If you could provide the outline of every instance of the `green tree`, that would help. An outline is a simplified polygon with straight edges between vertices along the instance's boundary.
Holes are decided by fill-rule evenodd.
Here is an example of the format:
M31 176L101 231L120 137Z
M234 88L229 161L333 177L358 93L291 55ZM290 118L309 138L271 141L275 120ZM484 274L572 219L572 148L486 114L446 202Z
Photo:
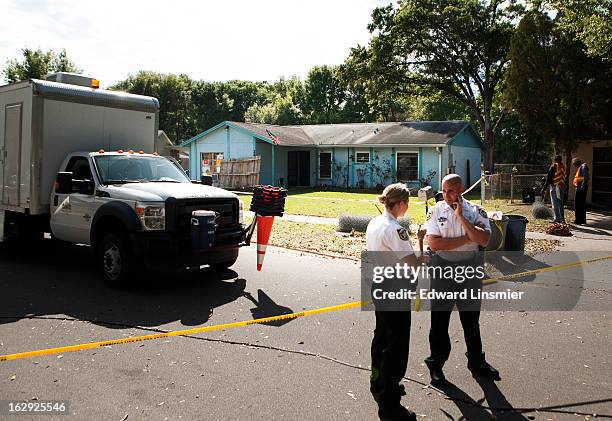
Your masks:
M550 5L559 11L561 15L558 23L560 27L573 33L581 41L587 46L587 53L591 56L600 56L608 59L612 59L612 0L553 0Z
M3 72L5 79L8 83L30 79L45 79L48 73L60 72L82 73L82 69L79 69L68 57L66 50L62 49L57 54L51 50L43 52L41 49L34 50L25 48L22 51L22 60L8 60Z
M316 66L310 70L304 84L304 88L303 95L297 100L304 117L306 123L313 124L323 124L336 123L341 121L342 113L342 106L345 100L344 90L338 76L338 67L324 65L322 66Z
M496 132L505 113L494 119L493 99L508 62L508 51L515 20L522 9L512 0L504 2L496 0L403 0L395 10L392 5L375 9L369 28L373 35L368 47L359 46L351 51L351 56L359 62L365 63L366 77L388 90L390 96L413 95L421 96L425 92L441 92L466 106L482 131L487 148L485 155L485 165L492 169Z
M249 108L245 114L245 121L250 122L271 124L284 125L292 125L299 124L300 120L300 114L290 96L280 97L282 96L276 96L272 102L262 105L255 104Z
M444 121L447 120L470 120L471 116L469 108L463 103L454 98L442 92L438 91L427 93L424 92L419 95L413 95L408 97L406 101L407 113L408 120Z
M250 122L285 125L291 125L300 124L302 117L301 113L297 105L298 98L303 98L304 92L304 86L296 76L288 79L282 78L267 87L267 97L264 103L257 103L252 105L245 114L245 121Z
M196 123L196 133L204 131L225 120L229 120L234 106L234 101L224 90L223 83L198 81L194 83L192 93L192 99L194 108Z
M150 96L157 98L160 104L159 121L159 127L167 133L174 142L178 142L192 136L197 127L191 94L193 81L186 75L163 74L154 72L142 71L135 75L131 75L125 80L110 88L136 94Z
M544 11L534 8L522 18L512 41L510 51L511 62L505 82L506 88L505 97L510 107L514 109L523 123L537 132L542 138L551 140L557 152L566 151L569 155L575 148L576 140L597 136L609 127L612 116L612 103L610 99L612 92L612 70L610 63L600 57L588 57L584 44L562 28Z

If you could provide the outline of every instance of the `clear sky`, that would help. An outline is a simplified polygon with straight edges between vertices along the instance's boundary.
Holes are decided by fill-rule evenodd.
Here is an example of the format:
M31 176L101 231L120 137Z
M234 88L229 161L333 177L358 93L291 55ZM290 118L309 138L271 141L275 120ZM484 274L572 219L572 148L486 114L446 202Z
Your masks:
M89 75L99 78L103 86L108 86L140 70L150 70L167 73L187 73L191 78L212 81L236 79L256 81L273 81L280 77L296 75L304 79L309 69L316 65L342 63L354 45L367 43L370 37L366 27L370 21L372 9L380 5L390 4L391 0L249 0L199 1L177 0L162 1L116 0L87 1L83 0L0 0L0 65L4 68L6 60L20 58L22 48L66 49L70 58Z

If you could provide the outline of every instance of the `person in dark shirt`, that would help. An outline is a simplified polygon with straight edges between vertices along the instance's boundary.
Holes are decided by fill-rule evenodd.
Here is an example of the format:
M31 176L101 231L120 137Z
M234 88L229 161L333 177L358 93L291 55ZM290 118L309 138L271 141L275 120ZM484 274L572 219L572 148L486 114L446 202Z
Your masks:
M582 162L580 158L577 157L572 160L572 165L577 169L573 180L573 184L576 190L574 204L575 202L575 219L574 224L579 225L586 225L586 200L589 184L589 170L587 164Z

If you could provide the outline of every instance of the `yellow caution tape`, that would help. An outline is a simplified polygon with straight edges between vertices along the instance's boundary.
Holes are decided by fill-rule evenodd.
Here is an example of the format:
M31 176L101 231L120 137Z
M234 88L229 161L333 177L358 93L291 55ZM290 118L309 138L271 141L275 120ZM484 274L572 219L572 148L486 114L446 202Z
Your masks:
M605 256L582 260L580 260L566 264L553 266L531 270L514 274L510 274L483 280L483 285L488 285L493 284L499 281L504 281L528 276L541 273L566 269L590 263L612 259L612 254L607 256ZM414 311L419 311L421 306L421 301L418 295L415 299Z
M186 335L225 329L228 329L289 319L364 306L373 303L369 301L365 302L359 301L353 302L292 313L256 319L188 329L124 338L58 347L24 352L4 355L0 355L0 362L53 354L70 352L103 347L134 342ZM499 281L517 278L539 273L565 269L589 263L612 259L612 255L582 260L566 264L531 270L515 274L506 275L485 280L483 284L490 284ZM420 298L415 299L415 312L420 310Z
M254 324L268 323L281 320L297 318L305 316L335 311L362 306L362 301L348 303L298 312L256 319L209 326L200 327L174 331L151 334L147 335L95 342L31 351L4 355L0 355L0 362L45 355L70 352L103 347L120 344L150 340L212 331L246 326Z

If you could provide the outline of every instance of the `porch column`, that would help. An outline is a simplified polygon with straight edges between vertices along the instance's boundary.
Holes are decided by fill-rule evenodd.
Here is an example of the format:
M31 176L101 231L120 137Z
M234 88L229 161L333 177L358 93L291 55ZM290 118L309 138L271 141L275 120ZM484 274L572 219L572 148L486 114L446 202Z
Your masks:
M271 175L272 181L272 185L275 186L276 186L276 165L275 161L276 161L275 157L275 153L276 147L274 144L271 144L272 150L272 172L271 170L272 177Z

